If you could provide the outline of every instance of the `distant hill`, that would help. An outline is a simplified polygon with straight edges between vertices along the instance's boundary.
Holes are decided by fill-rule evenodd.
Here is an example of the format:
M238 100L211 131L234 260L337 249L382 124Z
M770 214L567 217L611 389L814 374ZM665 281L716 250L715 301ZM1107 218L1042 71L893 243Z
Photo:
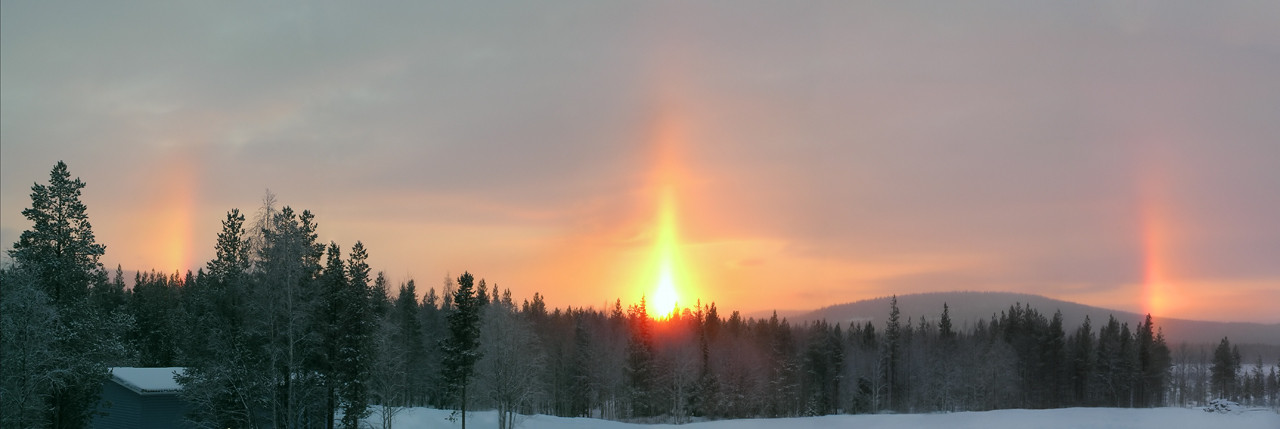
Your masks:
M962 329L972 326L979 319L987 320L1018 303L1035 309L1049 318L1056 311L1061 311L1068 334L1082 323L1088 315L1096 332L1113 315L1119 321L1134 327L1145 315L1096 307L1029 294L1001 292L941 292L902 295L897 296L903 324L910 316L917 324L920 317L936 322L942 313L943 302L947 303L954 324ZM1217 344L1225 335L1235 344L1280 345L1280 324L1197 321L1171 318L1153 317L1153 323L1163 331L1170 345L1182 342L1205 344ZM846 326L853 321L874 321L880 329L889 312L889 296L824 307L813 311L785 315L793 323L825 319ZM779 317L784 317L783 312L779 312Z

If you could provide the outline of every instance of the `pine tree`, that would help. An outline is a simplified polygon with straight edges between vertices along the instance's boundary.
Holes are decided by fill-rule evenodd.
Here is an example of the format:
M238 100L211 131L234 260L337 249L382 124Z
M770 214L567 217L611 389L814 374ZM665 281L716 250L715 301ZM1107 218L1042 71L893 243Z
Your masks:
M132 323L124 313L105 313L89 300L91 289L108 288L106 272L99 261L106 247L96 243L85 204L80 201L81 191L86 185L79 179L72 180L65 163L59 161L51 171L48 185L32 184L32 205L21 213L33 224L32 228L23 232L9 253L15 264L14 269L23 272L22 276L36 286L57 311L57 317L42 319L54 325L40 327L53 333L47 363L50 372L42 375L47 387L40 390L38 400L45 400L45 418L41 425L57 428L85 426L89 421L107 375L108 363L122 363L127 353L123 337ZM35 307L44 300L33 294L23 294Z
M23 232L9 254L19 266L33 271L36 282L57 306L68 307L88 295L90 285L101 280L104 274L99 259L105 253L105 246L96 243L92 228L88 220L87 208L80 200L81 190L87 185L78 178L71 180L66 164L60 160L50 173L49 185L34 184L31 189L32 206L22 211L23 216L34 223L32 229Z
M468 271L457 279L457 287L452 296L453 311L448 315L448 325L450 337L441 343L441 348L444 353L442 375L450 391L459 396L462 426L465 429L467 408L467 389L475 364L483 355L478 351L480 330L479 323L479 306L473 287L474 278Z

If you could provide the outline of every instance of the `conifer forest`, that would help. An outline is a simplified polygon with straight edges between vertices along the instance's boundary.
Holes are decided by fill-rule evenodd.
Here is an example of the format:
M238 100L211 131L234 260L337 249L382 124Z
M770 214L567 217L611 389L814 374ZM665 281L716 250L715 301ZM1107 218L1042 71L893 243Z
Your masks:
M91 190L60 161L45 182L32 186L30 207L22 212L31 224L6 257L2 273L3 373L0 400L4 428L87 426L111 366L184 367L181 396L193 406L188 418L200 427L357 427L362 419L415 405L458 410L462 420L469 410L497 410L501 427L514 427L519 415L542 414L647 422L891 412L914 413L1024 408L1193 406L1218 397L1266 407L1280 406L1276 362L1254 362L1224 337L1218 345L1171 346L1150 317L1134 326L1110 318L1067 327L1055 309L1016 305L971 324L952 321L947 305L930 314L900 314L895 300L887 321L791 323L780 317L754 318L703 301L653 319L643 297L622 297L603 307L552 308L553 296L518 297L478 273L453 273L442 278L395 280L371 270L367 259L379 250L324 240L323 216L283 204L268 193L257 208L227 211L217 237L205 237L217 254L199 270L169 273L142 270L128 279L123 267L104 267L99 261L111 244L96 242L81 192ZM796 286L803 287L804 273L796 273Z

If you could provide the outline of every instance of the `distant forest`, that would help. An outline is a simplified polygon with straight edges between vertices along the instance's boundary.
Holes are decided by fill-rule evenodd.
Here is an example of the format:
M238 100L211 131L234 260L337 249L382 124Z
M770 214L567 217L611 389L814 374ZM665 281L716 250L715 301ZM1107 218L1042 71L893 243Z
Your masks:
M445 279L438 290L408 281L394 285L367 266L368 250L358 241L345 251L337 244L320 242L315 215L279 206L270 194L251 216L231 209L216 239L216 258L194 273L138 273L128 288L121 266L112 274L98 262L106 247L96 243L80 194L85 185L58 162L47 183L32 186L32 206L22 212L34 225L22 234L0 273L3 371L0 389L3 427L84 427L90 422L109 366L184 367L182 396L193 405L190 420L201 427L356 427L359 419L374 415L387 420L401 407L420 406L465 410L498 410L502 428L514 427L521 415L537 413L631 421L680 422L702 419L809 416L839 413L944 412L1009 408L1193 406L1220 397L1258 406L1280 407L1280 376L1271 361L1246 364L1226 337L1215 349L1174 356L1150 317L1133 327L1112 319L1064 327L1060 316L1017 304L962 331L954 328L946 305L927 317L902 317L893 300L889 318L881 324L790 323L777 317L751 319L701 303L661 319L649 318L645 302L608 308L549 308L540 293L522 301L469 273Z

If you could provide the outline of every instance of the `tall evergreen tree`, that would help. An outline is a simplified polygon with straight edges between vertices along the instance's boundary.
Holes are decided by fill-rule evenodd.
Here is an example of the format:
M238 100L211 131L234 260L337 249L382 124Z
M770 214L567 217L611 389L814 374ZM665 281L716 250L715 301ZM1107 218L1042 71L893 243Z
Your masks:
M34 223L32 228L23 232L10 253L17 266L31 270L37 283L55 304L64 307L71 306L88 295L91 284L101 283L105 275L98 259L105 253L105 245L96 243L85 204L80 201L81 190L87 185L78 178L71 180L66 164L60 160L51 171L49 185L33 184L31 196L32 206L22 211L23 216Z
M627 350L627 358L624 370L627 382L627 396L630 407L629 413L631 417L646 417L654 414L652 396L655 369L653 332L651 325L652 321L647 314L646 301L643 296L639 304L631 306L628 311L629 339ZM535 294L535 304L532 309L536 311L542 300Z
M886 324L883 347L881 351L881 364L884 368L884 386L887 391L886 402L888 409L897 410L902 406L899 398L901 391L899 372L901 346L900 341L902 335L896 296L895 294L890 301L890 313Z
M1162 332L1157 332L1149 313L1143 322L1139 324L1136 336L1138 351L1138 377L1136 393L1139 402L1138 406L1147 407L1162 406L1166 381L1171 363L1171 353L1164 340Z
M250 330L249 321L257 315L251 312L249 273L251 266L249 237L244 228L245 219L236 208L228 212L216 241L215 258L206 264L207 273L202 269L193 282L187 282L183 303L186 325L190 334L179 342L180 353L187 369L177 380L183 385L182 396L194 406L188 416L197 424L218 427L255 427L262 421L261 413L269 407L268 397L272 391L270 383L263 380L263 373L270 373L271 369L265 362L265 352Z
M178 290L182 285L182 278L175 273L170 276L154 272L148 273L138 273L130 297L129 302L135 323L133 338L138 351L137 362L140 367L167 367L176 366L178 346L178 320L179 312Z
M474 278L468 271L457 279L457 287L452 296L453 311L448 315L448 325L450 336L440 344L444 355L442 375L450 390L459 396L462 426L465 429L467 408L467 388L476 362L481 358L481 354L477 349L479 345L480 327L479 313L480 307L473 286Z
M1096 370L1097 386L1102 405L1109 406L1120 406L1122 402L1124 386L1123 376L1124 366L1124 352L1121 346L1122 336L1120 323L1112 315L1106 324L1099 331L1097 347Z
M125 307L128 296L128 292L125 287L124 274L122 267L119 263L110 282L93 288L90 293L93 304L101 313L108 314L125 311Z
M424 403L426 399L425 391L421 388L420 381L428 376L423 370L428 367L427 355L422 324L420 317L420 307L417 301L415 283L412 279L400 286L393 313L395 319L394 323L396 328L394 334L395 343L402 349L406 359L404 377L403 381L398 385L403 389L401 396L406 403ZM436 310L432 299L431 306L432 314ZM433 292L427 297L434 298Z
M319 304L316 308L314 331L319 334L319 340L308 356L307 365L310 369L322 375L319 381L323 386L325 397L324 403L326 428L332 429L337 409L340 365L338 355L342 346L342 337L346 328L343 324L343 309L347 296L346 291L349 287L346 268L340 249L336 243L331 242L326 252L326 265L320 277L321 295Z
M367 260L368 254L362 243L358 241L353 246L347 262L348 278L343 293L343 301L339 315L341 327L336 358L338 391L343 411L342 423L345 428L354 429L359 426L359 420L369 415L369 387L367 383L371 372L372 342L376 322L373 311L369 276L370 270Z
M1220 398L1233 398L1236 394L1236 380L1241 364L1238 357L1238 348L1233 349L1228 338L1224 337L1214 352L1211 370L1211 376L1213 392Z
M1093 382L1093 375L1095 358L1094 349L1094 335L1092 331L1090 318L1086 316L1085 320L1070 339L1069 366L1073 406L1090 405Z
M32 206L22 211L23 216L33 223L32 228L23 232L9 253L15 264L14 269L25 273L14 284L30 282L47 298L28 293L13 295L31 299L31 305L39 307L45 298L57 311L57 317L38 319L54 324L43 328L54 333L46 368L50 371L40 376L46 379L37 396L46 403L43 425L56 428L81 427L87 424L97 403L102 384L108 375L107 368L110 363L122 364L127 351L122 338L132 324L125 313L106 313L89 301L91 289L108 288L106 271L99 262L106 246L96 243L85 205L80 199L85 183L78 178L72 180L66 164L60 160L51 171L48 185L32 184Z
M939 340L945 342L952 341L956 338L956 334L953 330L952 323L949 313L949 306L944 301L944 309L939 324Z

